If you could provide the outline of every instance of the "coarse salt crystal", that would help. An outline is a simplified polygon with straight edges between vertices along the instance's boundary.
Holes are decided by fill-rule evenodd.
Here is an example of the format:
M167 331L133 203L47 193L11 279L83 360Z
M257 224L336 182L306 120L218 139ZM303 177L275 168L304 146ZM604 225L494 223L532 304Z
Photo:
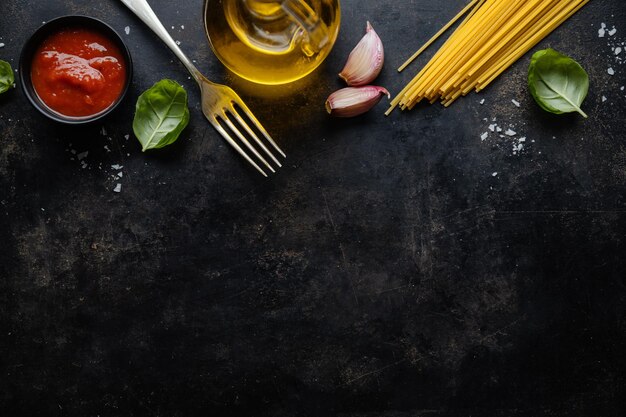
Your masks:
M622 51L623 49L620 47L616 47L614 51L615 55L619 55Z
M124 29L124 30L127 36L128 34L129 36L130 31L130 27L128 26L127 25Z
M111 165L111 168L115 170L120 170L124 167L118 164L113 164L115 165Z
M488 125L490 126L488 127L490 131L495 132L497 126L494 124L490 124L492 125Z
M608 33L610 37L611 36L612 36L616 34L617 30L614 26Z
M520 103L514 99L512 100L511 100L514 105L519 108L520 107Z
M602 96L602 102L606 102L607 101L607 97L606 96Z
M122 185L121 183L117 183L114 189L113 188L113 192L120 193L121 191Z
M178 40L175 41L176 45L180 45L182 43Z
M6 45L4 43L0 43L0 48L2 48Z
M521 142L526 142L526 137L522 137L518 139L518 142L523 143Z
M498 174L498 172L493 172L492 175L492 177L496 177Z
M488 137L488 132L484 132L481 136L481 140L483 141L487 139Z
M184 30L185 28L185 26L183 25L181 25L181 29Z
M613 76L615 73L614 69L611 66L607 71L609 75Z
M507 129L504 133L506 134L504 135L511 136L515 136L517 133L511 129Z
M605 23L601 23L601 27L598 31L598 37L603 38L605 36L606 30L606 25Z
M77 156L78 160L81 160L87 157L88 155L88 151L84 151L86 152L79 153Z
M483 99L480 101L480 105L484 105L485 101L485 99Z

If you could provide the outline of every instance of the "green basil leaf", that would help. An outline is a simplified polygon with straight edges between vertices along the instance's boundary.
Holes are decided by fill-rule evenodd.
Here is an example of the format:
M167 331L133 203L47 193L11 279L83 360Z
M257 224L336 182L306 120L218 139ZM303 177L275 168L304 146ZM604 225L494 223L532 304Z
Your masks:
M589 77L585 70L574 60L552 49L545 49L537 52L532 56L528 74L528 82L530 93L538 104L546 111L557 114L577 112L587 119L586 113L581 110L581 104L587 95L589 87Z
M187 105L187 94L183 87L171 80L165 79L160 81L140 95L136 104L136 109L133 124L133 130L137 138L142 145L142 151L164 147L176 141L180 134L187 125L190 117Z
M6 61L0 60L0 94L5 92L11 88L14 84L14 74L10 64Z

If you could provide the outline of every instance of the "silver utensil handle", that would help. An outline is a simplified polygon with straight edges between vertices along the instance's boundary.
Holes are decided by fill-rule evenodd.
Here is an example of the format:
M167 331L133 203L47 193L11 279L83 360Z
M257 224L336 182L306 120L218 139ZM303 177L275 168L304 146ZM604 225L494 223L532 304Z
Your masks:
M201 75L198 70L181 50L160 21L146 0L120 0L125 5L136 15L162 40L174 53L198 82Z

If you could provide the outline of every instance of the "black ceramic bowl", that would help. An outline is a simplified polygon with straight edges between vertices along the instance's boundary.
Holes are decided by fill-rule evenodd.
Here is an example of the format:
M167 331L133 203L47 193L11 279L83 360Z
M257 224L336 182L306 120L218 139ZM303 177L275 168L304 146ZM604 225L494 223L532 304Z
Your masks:
M125 96L130 86L132 75L132 60L128 49L121 38L113 28L101 21L91 17L75 15L71 15L53 19L42 26L26 41L21 53L18 72L21 86L26 96L33 106L44 115L55 121L67 124L84 124L103 118L116 108ZM31 74L32 62L36 51L43 41L53 34L63 29L74 27L79 27L99 32L116 45L119 49L125 61L126 77L125 83L121 93L113 103L105 109L92 115L76 117L63 115L47 106L38 95L33 85Z

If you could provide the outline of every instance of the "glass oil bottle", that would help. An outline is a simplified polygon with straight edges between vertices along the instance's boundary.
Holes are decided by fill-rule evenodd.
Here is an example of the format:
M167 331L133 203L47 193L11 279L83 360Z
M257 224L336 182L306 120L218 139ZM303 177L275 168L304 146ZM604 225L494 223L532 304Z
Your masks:
M338 34L340 23L340 6L337 0L205 0L205 29L212 48L216 55L225 66L238 75L253 82L269 85L285 84L304 77L320 65L330 52Z

